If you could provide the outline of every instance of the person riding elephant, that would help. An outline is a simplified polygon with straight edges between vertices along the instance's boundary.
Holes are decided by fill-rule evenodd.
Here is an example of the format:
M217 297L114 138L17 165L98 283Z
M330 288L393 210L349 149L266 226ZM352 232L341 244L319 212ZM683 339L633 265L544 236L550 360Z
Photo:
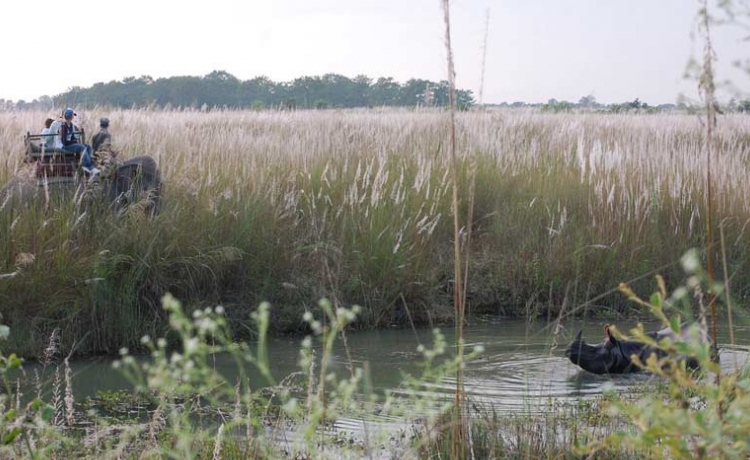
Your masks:
M92 142L92 146L94 154L103 148L111 148L112 139L111 135L108 130L109 126L109 119L106 117L102 117L100 120L100 129L98 133L93 137Z
M63 112L64 121L60 128L60 135L63 146L63 150L73 153L82 155L82 168L92 177L96 176L100 173L99 169L94 166L92 156L92 149L90 145L80 143L78 135L80 132L77 127L73 124L72 120L76 113L70 108L66 108Z

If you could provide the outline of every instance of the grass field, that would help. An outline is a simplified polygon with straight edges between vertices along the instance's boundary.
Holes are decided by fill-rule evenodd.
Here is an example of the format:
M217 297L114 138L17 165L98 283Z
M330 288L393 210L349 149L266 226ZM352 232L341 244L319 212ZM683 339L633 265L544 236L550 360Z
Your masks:
M125 158L148 153L158 161L165 183L161 215L150 221L134 211L121 218L87 213L71 204L58 207L3 208L0 212L0 274L17 272L17 276L0 279L0 310L15 332L13 349L30 356L40 353L51 331L59 327L65 351L77 341L79 353L112 353L125 345L137 348L141 335L159 336L167 326L158 301L168 291L191 307L222 304L239 331L244 331L250 312L263 299L273 304L271 327L283 332L303 329L302 312L313 309L324 296L341 305L360 304L364 308L357 327L381 327L452 319L452 227L447 118L442 112L384 110L283 112L103 110L79 113L78 122L92 136L99 116L109 116L114 140ZM705 157L700 119L687 115L542 114L526 111L459 113L456 121L464 198L476 170L468 301L469 312L524 316L555 314L561 309L605 313L626 308L622 296L611 291L620 283L643 277L632 286L644 293L652 289L650 273L661 272L674 286L681 281L680 256L690 247L705 247ZM750 116L728 115L719 119L714 173L717 221L723 222L735 298L742 300L749 295L750 189ZM22 135L37 130L49 114L41 112L0 112L0 182L24 168ZM469 204L465 198L459 211L466 216Z

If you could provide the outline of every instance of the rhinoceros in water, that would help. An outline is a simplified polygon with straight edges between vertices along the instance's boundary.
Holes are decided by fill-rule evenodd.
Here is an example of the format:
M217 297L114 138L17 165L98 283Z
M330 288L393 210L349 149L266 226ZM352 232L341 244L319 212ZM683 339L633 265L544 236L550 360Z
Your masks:
M617 374L637 372L642 369L633 363L632 357L637 356L641 362L646 362L650 355L655 354L659 359L667 355L664 351L637 341L623 340L616 339L611 333L610 325L605 325L605 339L602 343L591 345L582 340L582 331L579 331L575 339L567 348L565 352L570 361L587 371L596 374ZM658 331L650 332L646 334L657 342L665 338L670 338L675 341L678 339L672 329L668 327ZM693 340L688 331L687 325L682 325L679 340ZM688 358L685 364L691 368L698 368L698 362L694 359Z

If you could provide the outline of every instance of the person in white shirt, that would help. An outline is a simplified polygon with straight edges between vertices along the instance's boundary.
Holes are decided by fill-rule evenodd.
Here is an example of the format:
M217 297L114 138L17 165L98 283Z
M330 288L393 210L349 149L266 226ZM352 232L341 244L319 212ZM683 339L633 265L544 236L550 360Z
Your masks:
M50 127L54 120L48 117L45 121L45 128L41 132L42 137L41 141L42 140L41 144L46 148L52 148L54 141L54 136L50 136L51 132Z
M58 119L52 122L48 129L49 129L49 134L55 134L55 136L49 136L45 143L45 148L62 149L62 142L59 133L60 127L62 123L61 117L58 117Z

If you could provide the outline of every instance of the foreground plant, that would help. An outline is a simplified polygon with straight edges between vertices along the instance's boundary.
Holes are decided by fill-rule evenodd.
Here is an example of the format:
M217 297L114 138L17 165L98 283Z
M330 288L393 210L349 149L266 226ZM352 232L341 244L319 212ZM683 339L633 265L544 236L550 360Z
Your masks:
M660 359L653 355L645 362L635 359L644 369L664 379L665 390L645 394L639 400L612 399L606 410L613 418L621 420L626 427L599 442L588 444L586 452L631 450L647 458L671 458L680 459L709 458L747 458L750 453L750 372L736 368L733 372L723 373L711 344L706 338L705 316L701 324L693 324L690 329L694 340L676 341L667 338L658 342L644 333L642 325L631 331L632 338L664 352L664 357ZM705 315L703 296L708 290L708 278L700 266L696 252L690 252L681 260L689 276L686 286L678 288L668 297L664 281L659 278L659 290L647 301L638 297L625 285L621 289L632 300L645 307L667 327L679 333L681 317L691 317L692 303L691 298L697 298ZM697 374L686 367L684 358L694 359L701 367ZM720 285L714 285L714 292L722 292ZM668 320L668 312L674 315Z
M9 453L12 457L22 455L29 458L42 458L50 452L50 447L46 442L40 443L36 442L42 437L49 441L60 441L64 436L53 427L54 422L55 410L53 406L46 404L39 398L35 398L28 403L22 402L19 388L13 388L9 378L10 373L20 371L23 362L15 353L5 354L0 348L0 382L2 389L0 396L0 455ZM6 341L10 334L10 328L0 322L0 341Z
M302 341L300 352L300 371L278 381L268 357L267 340L270 318L270 305L262 303L251 316L258 339L253 344L234 341L222 306L186 312L178 301L168 294L161 302L169 318L170 332L160 338L143 337L141 343L149 352L149 356L134 356L124 347L113 367L133 384L132 392L108 393L84 406L73 407L70 370L65 361L66 396L62 402L59 368L51 390L53 405L46 404L37 398L24 406L19 387L14 389L6 379L6 371L21 369L21 360L14 355L0 357L0 372L6 392L1 398L4 418L0 421L0 458L41 458L67 456L83 458L246 458L360 458L386 448L398 453L398 458L416 458L424 439L418 435L420 429L428 430L452 408L452 403L423 390L453 375L466 357L455 356L438 363L447 348L443 335L435 329L433 348L418 347L425 360L421 377L405 375L401 387L381 393L375 392L364 368L348 360L343 377L332 369L339 339L356 319L359 308L335 308L325 299L319 303L319 318L310 311L303 317L313 334ZM393 445L393 431L368 428L375 412L414 422L413 428L404 430L401 441ZM362 421L363 438L332 429L334 422L343 418ZM230 378L216 370L216 359L231 359L237 376ZM431 414L416 422L413 413ZM10 331L3 326L0 332L6 338ZM469 359L482 351L476 348Z

